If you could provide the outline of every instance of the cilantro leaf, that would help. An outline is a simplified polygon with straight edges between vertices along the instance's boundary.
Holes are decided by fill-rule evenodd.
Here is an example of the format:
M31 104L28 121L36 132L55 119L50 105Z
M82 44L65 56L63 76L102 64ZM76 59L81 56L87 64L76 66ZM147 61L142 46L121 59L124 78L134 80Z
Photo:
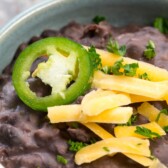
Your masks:
M123 68L124 68L124 72L125 76L135 76L136 74L137 67L138 69L139 67L138 63L133 63L131 64L125 64Z
M122 73L121 70L123 67L123 63L122 65L123 59L119 59L121 60L116 61L113 66L105 66L101 69L104 73L109 74L119 75L123 75L123 71Z
M64 164L65 166L68 162L67 159L66 159L62 156L61 155L57 155L56 158L56 160L60 163Z
M156 159L156 157L152 155L149 157L148 156L149 159L154 160Z
M121 70L123 67L123 59L119 59L121 60L116 61L112 67L111 68L111 72L115 75L123 75L123 71L122 73Z
M107 44L107 50L110 52L120 56L124 56L126 53L126 46L125 45L119 46L118 42L114 40L110 39Z
M146 72L141 75L139 75L139 78L142 79L146 80L150 80L147 73Z
M76 152L83 148L84 147L88 145L88 144L81 142L77 142L70 140L68 142L69 146L69 150L72 151Z
M103 147L103 148L106 152L110 152L109 148L107 147Z
M92 22L98 24L102 21L103 21L107 19L103 16L100 16L99 15L95 16L92 20Z
M144 55L147 59L151 59L155 57L156 55L155 47L155 43L151 40L149 40L147 46L146 44L146 49L144 51Z
M161 33L168 34L168 19L161 17L157 17L154 22L154 27L160 31Z
M100 69L102 66L100 55L96 52L96 50L94 46L91 46L88 50L89 55L92 63L93 69L96 70Z
M157 116L156 120L154 121L158 122L160 118L161 114L163 114L168 115L168 110L166 109L162 109Z
M157 138L161 137L158 133L154 132L153 132L149 129L144 127L138 126L136 126L136 128L135 133L139 134L148 138L153 139L155 137L159 137Z
M102 68L102 71L107 74L112 74L120 76L119 75L131 76L135 76L136 74L137 68L139 67L138 63L126 64L124 66L123 62L123 59L119 59L121 60L116 61L113 66L106 66Z
M131 126L135 121L136 123L137 118L137 115L132 115L126 124L127 126Z
M129 126L133 125L134 121L135 123L137 119L137 115L132 115L126 124L117 124L120 126Z
M102 67L101 71L105 73L106 74L111 74L112 72L111 68L113 67L111 66L106 66Z

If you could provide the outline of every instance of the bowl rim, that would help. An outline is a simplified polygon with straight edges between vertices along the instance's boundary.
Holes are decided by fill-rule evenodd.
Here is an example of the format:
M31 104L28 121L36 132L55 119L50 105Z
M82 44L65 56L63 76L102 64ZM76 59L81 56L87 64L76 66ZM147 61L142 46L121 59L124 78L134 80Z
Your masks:
M2 37L3 38L4 35L8 33L11 29L18 25L18 23L20 23L21 22L35 13L36 13L55 4L64 2L65 1L67 0L46 0L42 2L40 2L25 10L18 14L10 20L4 25L0 28L0 41Z

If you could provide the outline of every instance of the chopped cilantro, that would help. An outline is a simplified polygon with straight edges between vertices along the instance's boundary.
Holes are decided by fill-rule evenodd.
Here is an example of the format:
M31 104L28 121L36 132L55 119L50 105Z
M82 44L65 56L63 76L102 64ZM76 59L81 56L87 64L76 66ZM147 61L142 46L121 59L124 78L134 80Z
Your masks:
M123 59L120 60L116 61L113 66L105 66L101 69L104 73L109 74L119 75L123 75L123 72L121 72L121 68L123 68L123 63L122 65Z
M126 53L126 46L125 45L119 46L118 42L114 40L110 39L108 42L107 46L107 50L110 52L120 56L124 56Z
M159 139L160 135L158 133L154 132L153 132L149 129L144 127L138 126L136 126L136 128L135 133L139 134L148 138L153 139L154 137L158 137Z
M102 67L101 71L105 73L106 74L111 74L112 72L111 68L113 67L111 66L106 66Z
M133 63L131 64L125 64L123 68L124 68L124 72L125 76L135 76L136 74L137 67L138 69L139 67L138 63Z
M69 146L69 150L72 151L76 152L80 150L82 148L88 145L88 144L81 142L77 142L70 140L68 142Z
M99 24L102 20L103 21L107 19L103 16L97 16L99 15L95 16L92 20L92 22L97 23L95 24Z
M166 109L162 109L157 116L156 120L154 121L158 122L160 118L161 114L163 114L168 115L168 110Z
M156 159L156 157L151 155L150 157L147 157L152 160Z
M111 151L107 148L109 147L103 147L103 148L106 152L110 152Z
M68 163L67 159L66 159L62 156L61 155L57 155L56 158L57 161L62 164L66 165Z
M137 117L137 115L133 114L135 115L132 115L126 124L119 124L119 126L131 126L135 121L136 123Z
M142 79L146 80L150 80L147 73L146 72L141 75L139 75L139 78Z
M132 115L126 125L129 126L130 126L135 122L136 122L137 119L137 115Z
M155 19L154 23L154 27L158 29L161 33L167 34L168 32L168 19L161 17L159 17Z
M116 61L113 66L106 66L102 68L102 71L107 74L121 75L130 76L135 76L136 74L137 68L139 67L138 63L126 64L124 66L123 61L123 59L119 59L121 60Z
M146 49L144 51L144 55L147 59L151 59L155 57L156 55L155 47L155 43L151 40L149 40L147 46L146 44Z
M168 126L166 126L163 128L165 132L168 132Z
M96 70L100 69L102 66L100 55L97 53L96 54L96 50L94 46L91 46L88 50L89 55L92 63L93 69Z
M123 68L123 59L119 59L121 60L116 61L112 67L111 66L111 70L112 74L117 75L123 75L123 72L121 72L121 68Z
M142 144L142 143L138 143L137 146L143 145Z

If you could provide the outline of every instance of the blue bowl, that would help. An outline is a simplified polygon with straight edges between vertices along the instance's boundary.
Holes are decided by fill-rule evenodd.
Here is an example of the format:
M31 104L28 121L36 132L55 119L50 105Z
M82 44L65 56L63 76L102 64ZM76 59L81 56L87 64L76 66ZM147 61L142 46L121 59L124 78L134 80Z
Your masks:
M102 15L106 17L108 21L114 25L119 26L125 25L130 23L145 24L149 24L158 16L168 17L168 11L167 13L168 5L168 1L166 0L119 0L48 0L24 12L15 18L9 23L0 30L0 73L4 68L11 60L19 44L27 40L31 37L35 35L39 35L44 29L58 29L62 26L73 20L77 21L81 23L89 23L95 15Z

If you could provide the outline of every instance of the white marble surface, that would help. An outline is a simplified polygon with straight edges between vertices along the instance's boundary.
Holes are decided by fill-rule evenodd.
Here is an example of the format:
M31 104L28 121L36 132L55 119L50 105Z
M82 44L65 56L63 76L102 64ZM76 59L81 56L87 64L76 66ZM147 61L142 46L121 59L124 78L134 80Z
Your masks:
M0 27L1 27L5 24L15 16L21 12L29 8L33 5L38 3L41 2L46 1L44 0L0 0Z

